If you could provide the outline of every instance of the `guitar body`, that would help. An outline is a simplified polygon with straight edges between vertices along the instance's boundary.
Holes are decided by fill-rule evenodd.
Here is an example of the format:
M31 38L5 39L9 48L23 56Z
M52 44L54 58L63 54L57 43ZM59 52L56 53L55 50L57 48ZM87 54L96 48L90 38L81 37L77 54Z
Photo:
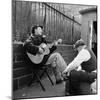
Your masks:
M35 55L32 54L27 52L27 54L30 59L33 63L38 64L42 62L45 55L48 55L50 53L50 49L48 48L51 48L54 44L55 42L51 44L46 45L48 44L42 43L39 47L43 48L44 52L41 54L38 53ZM63 41L60 39L56 42L61 43Z
M41 63L45 55L47 55L51 52L50 51L47 45L45 44L44 51L42 54L31 55L33 54L27 52L27 54L30 59L33 63L37 64ZM43 44L42 44L39 46L44 45L44 44Z
M41 63L44 57L42 54L40 55L41 54L33 55L32 54L27 52L27 54L30 59L33 63L37 64Z

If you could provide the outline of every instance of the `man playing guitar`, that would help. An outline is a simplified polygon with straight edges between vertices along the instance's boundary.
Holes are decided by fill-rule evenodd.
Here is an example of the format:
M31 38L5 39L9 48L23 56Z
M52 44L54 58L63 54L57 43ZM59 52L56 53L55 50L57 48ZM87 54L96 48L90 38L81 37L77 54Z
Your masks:
M32 62L33 63L37 65L41 65L41 66L45 64L51 64L53 68L54 73L56 80L56 84L61 83L62 81L61 72L63 72L67 66L67 65L63 58L60 54L61 53L54 52L53 54L53 51L55 51L59 42L60 44L62 41L60 38L59 40L54 42L51 44L47 44L47 42L44 35L42 34L43 32L43 26L33 26L31 30L31 36L25 41L24 46L26 52L28 56Z

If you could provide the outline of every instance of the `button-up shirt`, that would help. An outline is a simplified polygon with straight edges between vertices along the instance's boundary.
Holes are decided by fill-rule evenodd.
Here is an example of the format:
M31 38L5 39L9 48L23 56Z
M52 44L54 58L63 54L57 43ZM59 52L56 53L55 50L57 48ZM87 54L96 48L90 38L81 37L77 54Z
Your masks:
M83 46L82 50L81 50L71 63L69 63L69 64L65 70L63 71L65 72L69 72L74 69L78 69L76 70L82 69L80 68L82 63L89 60L91 57L91 56L88 50L84 48L87 46Z

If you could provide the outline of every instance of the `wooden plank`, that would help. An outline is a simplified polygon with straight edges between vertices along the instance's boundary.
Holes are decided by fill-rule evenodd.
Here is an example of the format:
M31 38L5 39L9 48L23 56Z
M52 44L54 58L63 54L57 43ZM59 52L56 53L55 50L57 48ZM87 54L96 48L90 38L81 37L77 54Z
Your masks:
M17 78L25 75L31 74L32 72L29 67L30 67L29 65L26 69L25 67L17 70L13 70L13 78Z
M40 2L38 2L38 23L40 26Z
M42 6L42 26L43 24L43 20L44 10L44 6L43 8L44 4L42 3L41 2Z
M45 5L44 4L45 9L44 10L44 18L43 22L44 30L44 34L47 34L45 33L46 31L46 16L47 12L46 14L47 10Z
M20 18L20 2L18 1L16 1L16 31L15 29L16 36L16 40L19 41L20 39L20 29L19 31L20 24L20 20L19 22Z
M12 31L13 41L16 40L16 1L12 1Z
M20 3L20 29L19 27L20 33L20 39L21 41L23 37L22 28L22 23L23 25L22 20L22 0Z
M51 32L52 26L52 9L50 7L50 19L49 32L49 38L51 41L51 34L52 30Z

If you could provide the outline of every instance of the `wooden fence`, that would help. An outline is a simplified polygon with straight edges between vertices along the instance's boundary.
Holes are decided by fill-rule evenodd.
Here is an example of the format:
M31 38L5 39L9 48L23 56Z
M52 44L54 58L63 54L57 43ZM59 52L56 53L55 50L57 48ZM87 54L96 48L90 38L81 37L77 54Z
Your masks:
M17 1L13 0L12 5L12 28L13 32L12 33L13 37L13 41L23 41L29 36L31 27L33 25L39 24L44 26L45 31L44 34L47 35L49 41L51 41L58 38L62 38L63 39L63 43L70 44L71 44L80 38L80 24L74 20L74 17L71 17L70 14L66 15L64 13L64 9L61 9L62 4L55 4L57 5L50 3L30 2L26 1ZM33 75L29 65L27 63L25 52L23 52L23 45L20 43L22 42L18 42L18 44L13 44L13 82L13 90L16 90L23 87L27 85L32 78ZM71 61L72 61L75 56L75 54L72 46L68 45L61 45L57 47L57 52L61 53L65 60L67 64Z
M65 10L63 4L57 4L51 3L39 2L23 1L19 1L13 0L12 3L12 28L13 40L19 41L23 41L29 36L31 28L31 26L39 24L39 25L43 25L45 30L44 34L47 35L47 39L50 41L52 41L56 39L61 38L63 39L63 43L70 44L74 43L76 40L80 38L80 29L81 25L76 20L75 22L74 16L71 16L68 12L68 15L65 15Z

